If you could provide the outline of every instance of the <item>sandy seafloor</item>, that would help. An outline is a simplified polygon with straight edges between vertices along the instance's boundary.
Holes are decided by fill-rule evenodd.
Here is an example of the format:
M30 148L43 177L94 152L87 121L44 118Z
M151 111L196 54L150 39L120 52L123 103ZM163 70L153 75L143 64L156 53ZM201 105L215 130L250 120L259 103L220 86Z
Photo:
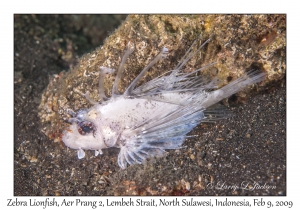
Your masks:
M284 79L247 99L245 103L229 103L233 114L230 118L220 121L215 124L201 124L190 133L197 136L189 139L184 143L185 148L174 151L169 151L164 157L152 159L141 165L130 166L125 171L119 168L116 161L118 149L105 149L103 157L93 157L92 151L87 153L87 158L78 161L75 150L73 156L64 156L66 148L63 144L51 141L40 131L40 121L37 114L41 96L49 81L49 76L64 70L76 64L76 57L90 51L99 46L107 35L107 31L112 32L118 25L123 16L119 16L112 18L113 23L109 24L107 20L103 22L94 16L48 16L15 15L14 26L14 77L15 81L14 88L14 196L37 195L195 195L286 195L286 87ZM106 164L99 163L100 158L107 158Z

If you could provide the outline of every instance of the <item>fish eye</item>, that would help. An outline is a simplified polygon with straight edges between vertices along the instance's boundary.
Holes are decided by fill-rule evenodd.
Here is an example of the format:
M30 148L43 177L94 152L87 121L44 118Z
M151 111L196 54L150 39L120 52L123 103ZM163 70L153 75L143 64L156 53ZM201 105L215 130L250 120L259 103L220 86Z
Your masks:
M93 132L94 134L95 129L96 131L94 124L92 122L86 121L82 121L77 124L78 126L78 132L82 135L86 135Z

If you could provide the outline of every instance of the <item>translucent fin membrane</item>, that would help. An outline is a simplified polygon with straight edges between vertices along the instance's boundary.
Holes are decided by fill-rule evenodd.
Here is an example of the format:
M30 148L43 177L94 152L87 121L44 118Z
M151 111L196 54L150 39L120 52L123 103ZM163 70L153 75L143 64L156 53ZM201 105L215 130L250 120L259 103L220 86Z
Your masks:
M164 47L160 53L144 68L141 72L133 81L129 86L125 92L124 95L132 95L132 92L135 87L140 80L150 68L154 65L160 60L166 57L168 53L168 49Z
M126 139L126 144L122 146L118 158L118 163L122 169L129 164L141 163L148 157L153 156L162 155L165 149L177 149L181 147L188 133L201 122L213 122L217 120L226 118L230 115L230 111L215 104L221 100L230 96L248 86L261 81L264 79L265 74L258 71L251 71L225 86L217 90L219 82L216 78L209 82L205 82L196 73L215 64L213 63L198 69L190 73L185 73L181 71L183 67L209 40L208 38L198 49L194 49L197 42L196 40L174 69L136 88L138 82L152 66L167 55L168 50L165 48L148 64L129 86L124 94L139 98L150 100L154 100L165 103L166 108L164 112L157 108L157 112L153 109L153 114L144 121L132 128L130 131L136 135L130 139ZM174 108L168 108L168 104L172 104Z
M233 114L230 110L223 106L218 104L216 105L212 105L214 106L210 107L204 111L204 117L201 121L202 124L202 122L207 123L213 123L219 120L225 119L233 115Z

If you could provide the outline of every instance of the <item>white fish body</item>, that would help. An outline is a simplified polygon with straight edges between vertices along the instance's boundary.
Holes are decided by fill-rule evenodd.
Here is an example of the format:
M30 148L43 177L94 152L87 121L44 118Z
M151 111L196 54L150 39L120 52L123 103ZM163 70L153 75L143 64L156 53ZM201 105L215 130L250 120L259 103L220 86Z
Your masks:
M158 61L166 56L167 52L166 48L151 62L129 86L123 95L117 95L118 91L117 89L122 73L124 63L126 59L132 51L129 44L124 56L121 62L110 99L101 103L97 103L87 110L79 110L70 120L71 126L63 132L63 142L70 148L78 150L78 158L84 158L84 150L95 150L95 155L101 153L101 149L112 147L116 147L120 148L120 152L118 156L118 163L121 168L126 168L127 163L132 164L141 163L149 156L161 155L165 149L176 149L180 148L189 132L203 120L205 120L205 111L211 106L250 85L263 80L265 73L258 73L256 70L246 74L218 90L214 90L218 82L214 80L208 83L203 82L199 77L192 74L202 69L195 70L193 73L184 73L180 71L183 66L206 42L196 51L191 51L191 47L181 61L170 74L156 78L136 88L135 87L137 83L149 68ZM102 66L102 74L111 70ZM102 97L104 92L101 86L99 92ZM100 85L102 84L101 79L103 75L100 75ZM87 99L94 103L86 94Z

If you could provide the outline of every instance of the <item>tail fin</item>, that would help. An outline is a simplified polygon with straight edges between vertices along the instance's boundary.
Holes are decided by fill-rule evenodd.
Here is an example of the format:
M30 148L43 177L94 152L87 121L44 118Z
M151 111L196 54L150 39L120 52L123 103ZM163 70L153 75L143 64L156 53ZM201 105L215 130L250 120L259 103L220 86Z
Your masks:
M232 82L225 86L217 90L210 92L207 98L203 103L203 107L207 108L220 101L225 98L227 98L232 95L253 84L260 82L265 79L266 73L261 73L261 72L257 70L253 70L238 78Z

